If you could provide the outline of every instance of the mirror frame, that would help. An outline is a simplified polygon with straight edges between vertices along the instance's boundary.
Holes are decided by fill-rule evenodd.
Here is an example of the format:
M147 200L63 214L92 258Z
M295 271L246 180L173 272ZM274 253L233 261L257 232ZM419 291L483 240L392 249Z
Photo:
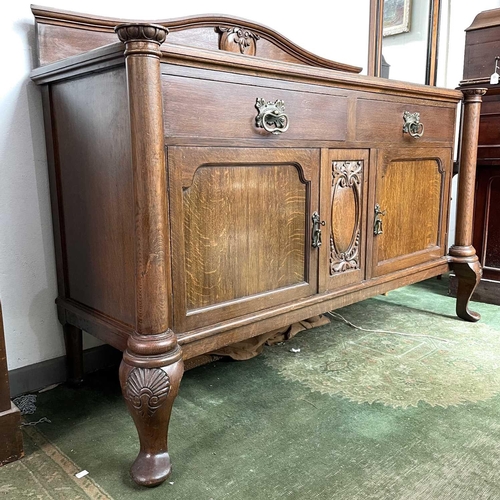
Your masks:
M383 19L384 0L370 0L369 38L367 75L381 77L382 59ZM427 53L425 83L427 85L435 86L437 78L438 46L439 26L441 6L441 0L429 0L430 5L427 46Z

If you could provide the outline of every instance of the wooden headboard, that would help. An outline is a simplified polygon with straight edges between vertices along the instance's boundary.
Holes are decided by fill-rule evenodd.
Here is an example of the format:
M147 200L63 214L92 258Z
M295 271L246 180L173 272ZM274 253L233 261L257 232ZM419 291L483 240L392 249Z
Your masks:
M276 60L355 73L360 73L361 68L325 59L305 50L273 30L260 24L238 18L220 15L201 15L167 20L145 21L167 27L170 31L166 42L214 50L224 50ZM41 66L106 45L117 42L118 38L114 32L115 25L132 21L117 18L99 17L32 5L31 9L35 18L38 44L38 64Z

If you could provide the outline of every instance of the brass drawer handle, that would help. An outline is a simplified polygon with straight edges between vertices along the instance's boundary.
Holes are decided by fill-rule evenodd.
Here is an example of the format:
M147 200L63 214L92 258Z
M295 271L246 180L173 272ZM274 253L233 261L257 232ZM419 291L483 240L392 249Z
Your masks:
M383 225L382 216L386 216L386 211L381 210L381 206L377 203L374 208L375 213L374 224L374 235L378 235L383 234L383 230L382 223Z
M419 112L411 113L407 111L404 111L403 116L404 123L403 128L403 133L408 133L411 137L415 138L419 138L423 136L424 130L424 125L420 121L420 116Z
M289 126L289 119L285 112L285 105L283 100L276 100L274 103L270 101L266 102L263 98L257 98L255 106L259 112L256 118L256 126L259 128L263 128L268 132L277 135L285 132Z

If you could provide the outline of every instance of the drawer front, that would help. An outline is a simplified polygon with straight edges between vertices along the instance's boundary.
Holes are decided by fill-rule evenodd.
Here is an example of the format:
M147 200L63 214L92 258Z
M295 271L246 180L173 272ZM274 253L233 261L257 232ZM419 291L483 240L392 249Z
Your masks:
M455 118L456 110L455 106L433 106L416 103L405 103L359 98L356 109L356 140L361 141L372 141L392 143L400 145L418 145L429 142L443 142L452 144L455 130ZM419 120L423 127L415 126L416 133L422 132L421 137L414 137L409 133L402 132L405 121L404 116L405 112L414 113L419 113Z
M254 85L198 79L171 75L162 75L162 83L164 102L164 123L166 137L179 137L237 139L259 139L280 140L299 139L318 141L345 141L347 133L347 98L343 96ZM274 134L256 125L256 119L259 112L255 104L259 98L273 103L277 100L283 100L288 126L286 132Z

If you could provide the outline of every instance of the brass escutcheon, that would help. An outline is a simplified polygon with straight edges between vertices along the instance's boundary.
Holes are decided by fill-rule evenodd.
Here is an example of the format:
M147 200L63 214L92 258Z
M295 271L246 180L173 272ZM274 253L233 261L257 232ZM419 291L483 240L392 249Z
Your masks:
M381 217L386 215L386 210L382 211L380 206L377 202L374 209L375 213L374 222L374 235L378 235L383 234L383 222Z
M325 226L325 221L321 221L318 212L315 211L312 215L312 220L313 224L312 229L312 248L319 248L322 244L321 230L320 226Z

